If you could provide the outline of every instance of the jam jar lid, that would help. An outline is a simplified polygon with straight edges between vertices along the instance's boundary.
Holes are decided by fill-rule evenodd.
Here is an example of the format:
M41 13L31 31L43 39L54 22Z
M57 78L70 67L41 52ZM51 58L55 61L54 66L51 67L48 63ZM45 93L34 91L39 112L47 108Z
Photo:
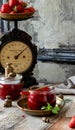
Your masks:
M10 78L6 78L5 75L0 75L0 83L3 84L16 84L20 83L21 79L22 79L22 75L18 74L15 75L17 76Z

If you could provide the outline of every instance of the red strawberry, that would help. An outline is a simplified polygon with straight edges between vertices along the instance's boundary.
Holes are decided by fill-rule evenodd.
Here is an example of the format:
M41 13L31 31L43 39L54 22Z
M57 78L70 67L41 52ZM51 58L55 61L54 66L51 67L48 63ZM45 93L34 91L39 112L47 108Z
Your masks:
M36 12L34 11L36 10L32 7L27 7L29 8L25 8L24 11L25 14L32 13Z
M19 0L9 0L9 5L12 9L16 4L17 6L19 4Z
M10 14L15 14L15 11L11 11Z
M70 121L68 125L70 128L75 128L75 116L73 116Z
M24 8L24 9L23 13L27 14L31 13L29 9L28 8Z
M24 11L23 7L19 4L19 5L14 6L13 10L17 13L20 13Z
M29 91L24 91L20 92L21 97L22 96L24 96L27 95L25 96L29 95Z
M23 8L27 6L27 3L22 1L23 0L19 0L19 4L22 5Z
M29 12L35 12L35 11L34 7L29 7L27 8L31 11Z
M1 13L10 13L11 11L11 9L8 3L4 3L6 4L2 4L1 9Z

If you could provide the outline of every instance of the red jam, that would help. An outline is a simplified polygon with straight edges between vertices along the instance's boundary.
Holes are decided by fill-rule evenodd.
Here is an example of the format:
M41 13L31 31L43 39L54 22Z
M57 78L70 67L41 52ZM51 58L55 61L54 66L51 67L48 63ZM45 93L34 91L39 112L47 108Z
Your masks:
M15 78L11 79L6 79L6 78L2 76L1 78L0 76L0 97L1 99L5 99L7 95L10 95L13 101L14 100L15 100L19 98L20 97L20 93L22 90L22 85L20 81L21 81L22 76L18 76L20 75L16 76Z
M6 97L6 95L10 95L12 98L12 100L15 100L19 98L20 97L20 93L22 90L22 86L19 82L19 84L0 84L0 97L1 99L5 99Z
M49 87L45 87L37 90L31 90L28 96L28 107L32 110L40 110L42 106L46 106L47 104L48 103L49 103L53 106L55 106L56 102L56 95L54 91L54 89L52 89Z

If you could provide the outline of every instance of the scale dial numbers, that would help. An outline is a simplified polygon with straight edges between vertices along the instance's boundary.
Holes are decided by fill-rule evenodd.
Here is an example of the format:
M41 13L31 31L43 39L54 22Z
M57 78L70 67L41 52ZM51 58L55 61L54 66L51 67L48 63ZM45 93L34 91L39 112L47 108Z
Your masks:
M6 63L12 63L12 67L14 68L14 72L18 73L22 73L27 71L30 67L32 63L33 59L32 51L30 47L26 43L19 41L13 41L9 42L5 45L2 47L0 56L1 62L2 67L5 68L6 67Z

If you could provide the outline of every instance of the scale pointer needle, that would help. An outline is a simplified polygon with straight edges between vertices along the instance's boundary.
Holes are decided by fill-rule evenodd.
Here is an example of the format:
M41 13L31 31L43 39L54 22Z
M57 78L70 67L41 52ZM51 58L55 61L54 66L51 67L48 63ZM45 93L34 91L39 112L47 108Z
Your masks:
M28 48L24 48L20 53L13 57L16 59L18 59L18 57Z

